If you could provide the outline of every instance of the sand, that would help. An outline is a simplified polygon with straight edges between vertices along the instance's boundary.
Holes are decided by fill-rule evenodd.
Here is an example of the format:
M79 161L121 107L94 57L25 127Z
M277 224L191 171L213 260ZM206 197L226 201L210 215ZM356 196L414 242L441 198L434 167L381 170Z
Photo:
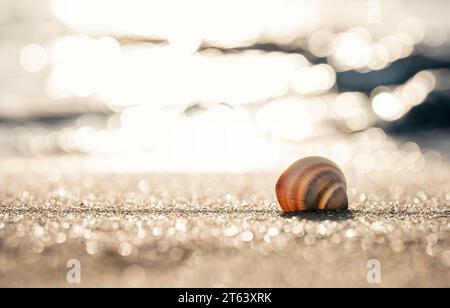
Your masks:
M224 174L203 174L101 173L84 170L56 173L55 169L12 172L2 171L0 178L0 287L241 287L450 287L450 177L447 168L426 168L418 172L382 172L362 175L346 169L349 185L350 211L330 213L283 214L275 200L273 188L278 173ZM79 272L72 276L80 280L67 279L67 273L78 268L68 260L79 262Z

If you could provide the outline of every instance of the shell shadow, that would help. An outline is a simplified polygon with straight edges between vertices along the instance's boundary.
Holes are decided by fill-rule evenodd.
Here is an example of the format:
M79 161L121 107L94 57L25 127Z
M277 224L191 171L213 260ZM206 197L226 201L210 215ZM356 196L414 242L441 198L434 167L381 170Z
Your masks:
M354 218L354 212L350 210L322 210L320 211L294 212L281 213L281 217L288 218L293 218L316 221L323 221L327 220L338 221L342 221L352 219Z

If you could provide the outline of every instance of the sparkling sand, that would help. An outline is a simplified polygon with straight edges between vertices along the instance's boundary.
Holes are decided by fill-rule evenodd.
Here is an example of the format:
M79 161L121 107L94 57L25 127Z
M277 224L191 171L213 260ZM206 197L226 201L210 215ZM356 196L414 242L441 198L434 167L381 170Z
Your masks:
M121 287L134 286L157 287L420 287L450 287L450 179L448 167L428 167L418 173L385 172L361 176L348 171L350 211L335 213L282 214L275 199L273 188L278 174L266 173L244 174L110 174L79 171L55 174L50 170L9 173L5 171L0 178L0 287L36 286L43 287ZM71 259L79 260L81 267L81 285L71 285L66 280L66 262ZM368 260L380 261L381 284L372 284L367 280Z

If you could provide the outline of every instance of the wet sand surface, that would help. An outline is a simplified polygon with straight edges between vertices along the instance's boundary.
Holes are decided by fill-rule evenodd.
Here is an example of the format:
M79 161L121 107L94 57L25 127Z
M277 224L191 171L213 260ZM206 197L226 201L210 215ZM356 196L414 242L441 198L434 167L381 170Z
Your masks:
M326 213L282 214L275 199L273 188L278 176L274 173L230 174L177 174L97 173L81 169L55 174L52 168L11 173L3 171L0 178L0 287L209 287L450 287L450 179L448 165L437 168L428 167L417 173L389 172L360 175L347 169L350 204L349 211ZM81 284L71 285L66 281L67 261L77 259L81 266ZM381 285L367 279L369 259L380 261ZM20 164L39 163L25 160Z

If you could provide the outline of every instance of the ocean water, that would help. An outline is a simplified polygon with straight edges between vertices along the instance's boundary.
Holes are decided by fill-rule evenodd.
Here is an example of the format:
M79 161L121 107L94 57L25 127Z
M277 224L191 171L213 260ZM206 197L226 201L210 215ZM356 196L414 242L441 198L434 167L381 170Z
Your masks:
M199 0L187 4L182 1L113 1L39 1L2 1L0 13L0 151L3 158L75 154L92 156L131 157L146 170L199 171L230 171L275 170L303 155L316 154L327 156L345 165L353 166L373 155L366 142L387 155L402 157L402 146L410 147L424 155L431 151L431 157L448 155L446 140L449 122L448 23L445 16L447 1L347 1L337 6L335 1L216 1L212 3ZM439 136L431 143L424 135Z

